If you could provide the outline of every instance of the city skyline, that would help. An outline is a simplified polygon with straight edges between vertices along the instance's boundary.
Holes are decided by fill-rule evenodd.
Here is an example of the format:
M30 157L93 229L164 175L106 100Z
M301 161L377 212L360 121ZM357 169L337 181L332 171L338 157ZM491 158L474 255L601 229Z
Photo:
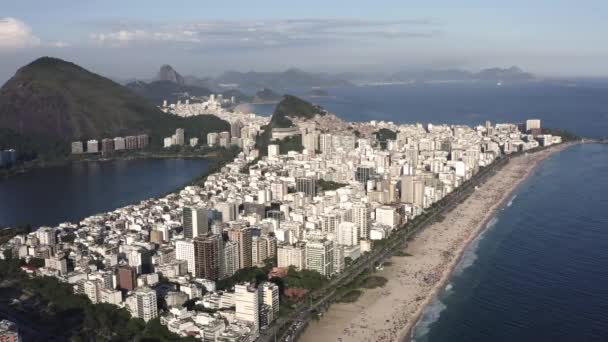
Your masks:
M76 62L101 74L115 78L151 78L161 64L171 64L184 75L215 76L225 70L277 71L295 67L309 71L340 72L350 71L393 72L411 68L458 68L475 71L488 67L508 67L514 64L543 77L608 76L603 60L608 52L601 43L606 27L600 14L607 4L597 1L587 2L588 6L571 7L567 3L543 1L532 4L516 1L506 3L473 1L457 7L445 1L434 1L424 6L387 0L379 4L351 3L347 6L318 2L286 6L274 1L254 5L241 1L225 4L187 1L170 5L152 1L145 4L136 1L125 4L114 1L93 5L64 0L48 4L40 4L30 1L6 4L0 22L0 80L7 80L17 68L42 55L55 56Z

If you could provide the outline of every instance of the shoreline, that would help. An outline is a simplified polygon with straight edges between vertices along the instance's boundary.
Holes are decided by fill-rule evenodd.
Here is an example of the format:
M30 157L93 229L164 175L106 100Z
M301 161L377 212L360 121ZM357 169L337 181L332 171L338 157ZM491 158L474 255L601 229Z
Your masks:
M545 159L575 144L566 142L531 154L515 157L497 173L486 180L478 190L449 212L442 221L431 224L415 235L404 251L414 251L411 257L391 257L389 266L375 274L386 277L388 281L384 288L366 290L356 302L347 304L339 303L333 304L321 320L310 325L301 337L303 342L326 341L386 341L411 342L413 333L420 319L428 306L445 287L466 250L487 228L488 224L520 188L521 184L527 180Z
M441 279L416 313L412 318L399 337L398 341L403 342L409 342L413 341L413 334L420 320L426 309L446 286L453 274L457 266L461 261L464 254L473 242L479 238L489 228L488 225L491 220L495 218L498 213L513 197L520 189L521 185L529 179L539 167L544 160L574 145L573 143L566 143L552 147L551 150L540 151L547 153L539 159L535 160L533 166L527 170L525 176L518 180L509 191L504 194L502 199L498 202L488 211L486 216L479 226L477 230L469 237L460 250L457 256L448 266Z
M217 153L213 152L208 152L202 155L196 155L192 154L180 155L179 153L166 155L162 154L140 155L116 155L105 157L98 156L87 158L81 158L67 157L64 159L60 159L48 161L27 162L30 164L22 165L18 167L4 170L0 170L0 181L9 179L12 177L38 169L44 169L69 165L73 163L105 162L116 161L142 160L151 159L166 159L189 160L211 160L218 157Z

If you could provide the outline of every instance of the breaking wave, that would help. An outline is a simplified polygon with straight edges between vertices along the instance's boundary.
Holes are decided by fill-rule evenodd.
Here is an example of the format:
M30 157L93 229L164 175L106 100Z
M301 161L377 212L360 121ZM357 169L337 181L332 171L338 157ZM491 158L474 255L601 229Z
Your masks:
M509 201L507 204L507 207L510 207L513 203L513 202L517 197L517 195L514 195Z
M453 273L455 275L461 274L464 270L474 264L478 257L477 252L479 245L479 243L483 238L488 230L494 226L495 226L498 221L498 217L493 217L486 225L482 232L478 235L464 251L460 261L456 266Z
M436 297L424 310L420 318L414 327L413 332L412 342L422 342L418 339L424 338L428 334L430 330L430 326L439 319L441 312L445 310L447 307L440 299Z

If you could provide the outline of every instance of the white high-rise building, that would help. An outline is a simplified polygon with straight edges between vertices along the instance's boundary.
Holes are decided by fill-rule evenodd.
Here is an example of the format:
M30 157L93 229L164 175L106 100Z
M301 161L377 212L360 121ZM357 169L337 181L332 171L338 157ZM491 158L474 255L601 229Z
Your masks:
M40 244L44 245L53 246L56 244L55 229L50 227L40 227L36 232L36 237L37 237Z
M541 120L539 119L528 119L530 120L526 120L526 131L529 131L533 129L540 129L541 127Z
M288 192L288 187L286 183L281 181L277 182L275 182L271 183L270 188L272 196L272 200L277 200L282 201L287 194Z
M279 145L274 144L270 144L269 146L268 144L268 157L271 158L276 157L280 155L280 150Z
M239 261L240 263L239 254L239 247L237 242L233 241L227 241L224 246L224 256L223 260L224 274L225 277L229 277L233 275L239 268Z
M136 311L135 313L136 317L143 319L146 322L155 318L158 317L157 295L155 291L149 287L145 286L135 291L136 305Z
M333 139L331 134L321 134L319 139L319 143L320 149L323 154L328 154L332 153L333 149Z
M207 134L207 145L211 147L213 146L217 146L219 137L218 133L213 132Z
M358 239L358 228L355 223L349 222L343 222L338 225L336 237L336 241L338 245L354 246L359 244Z
M185 141L185 138L184 129L180 128L177 128L175 134L175 144L180 146L184 145Z
M92 280L88 280L83 283L84 290L84 294L89 298L91 302L95 304L99 302L99 287L97 281Z
M261 299L261 303L270 306L273 313L273 317L277 317L279 310L279 288L276 284L269 282L264 282L260 285Z
M175 244L175 258L178 260L185 260L187 263L188 272L194 275L195 271L195 258L194 245L191 240L177 240Z
M264 261L269 257L268 248L268 243L266 237L254 236L252 238L252 264L260 266L264 265Z
M295 266L297 270L301 270L306 268L306 259L305 248L303 244L299 244L297 245L282 245L277 247L277 263L278 267L284 267Z
M222 217L222 222L230 222L236 220L237 218L238 211L236 203L232 202L218 202L220 203L216 203L215 208L221 213Z
M333 266L334 246L332 241L325 239L320 240L309 240L306 244L306 269L314 270L327 277L331 276L333 273Z
M392 227L390 228L396 228L399 223L399 216L396 209L393 207L384 206L376 208L376 222Z
M88 140L87 143L87 153L98 153L99 151L99 142L96 140Z
M365 240L369 239L370 230L371 210L367 204L363 203L354 203L352 209L352 213L353 223L358 227L359 231L358 238L361 239L365 239Z
M320 149L319 148L319 134L316 132L312 132L304 135L302 144L305 149L309 151L315 152Z
M254 334L257 336L259 328L259 290L253 287L248 283L239 285L235 285L235 294L234 296L236 309L235 316L236 319L253 323L254 329Z

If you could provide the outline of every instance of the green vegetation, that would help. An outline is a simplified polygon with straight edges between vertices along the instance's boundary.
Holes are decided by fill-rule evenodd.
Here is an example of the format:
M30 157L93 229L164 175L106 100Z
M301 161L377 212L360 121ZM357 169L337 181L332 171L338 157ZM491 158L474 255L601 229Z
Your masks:
M227 290L233 288L237 284L245 282L251 282L257 284L263 281L268 279L268 275L272 269L276 264L276 258L269 258L264 261L264 267L253 267L241 269L236 272L233 276L217 281L217 288L221 290Z
M167 330L157 319L145 323L142 319L132 318L127 310L110 304L92 304L86 296L73 293L72 285L61 282L53 277L29 278L20 268L22 261L17 259L10 258L6 260L0 260L0 281L3 285L12 284L8 289L5 285L2 289L3 296L8 292L12 292L11 298L29 298L22 301L24 308L11 306L9 310L14 310L18 316L27 319L27 324L34 326L41 337L75 341L195 341L191 339L183 339Z
M542 129L541 128L542 134L549 134L554 135L561 136L563 142L573 141L577 141L581 140L581 137L569 131L561 129L543 128Z
M382 149L386 149L387 147L387 141L390 140L396 140L397 135L394 131L384 128L382 128L374 133L375 137L379 144Z
M338 302L345 303L351 303L356 302L363 292L359 290L350 290L342 296L338 301Z
M297 271L294 266L290 266L288 270L288 274L284 279L286 287L291 288L297 288L309 290L315 290L320 288L327 282L327 278L322 275L316 271L312 270L305 270Z
M343 187L348 185L349 184L335 182L333 181L326 181L322 179L317 182L318 187L323 191L329 191L336 190Z
M232 276L221 280L217 282L217 288L221 290L228 290L232 288L236 285L240 283L247 282L258 283L267 279L267 273L263 268L253 267L248 268L240 269Z
M399 250L401 251L398 251L394 253L393 252L393 256L404 257L408 257L413 255L411 254L406 252Z
M279 145L279 149L281 154L286 154L290 151L302 152L304 148L302 144L302 135L295 135L279 140L275 140L271 143Z
M276 107L271 119L270 125L274 128L283 128L292 127L294 123L287 117L296 117L306 119L312 119L316 114L325 115L325 110L320 106L311 104L311 103L291 95L285 95Z
M369 276L362 282L361 286L367 289L371 289L379 287L383 287L387 282L387 279L383 277L377 276Z
M325 115L325 110L321 107L310 103L292 95L285 95L275 109L271 118L270 122L256 138L256 147L259 149L261 157L267 155L267 147L272 138L272 128L287 128L295 126L289 117L297 117L307 119L312 119L316 114ZM302 136L298 135L280 140L276 140L271 142L280 146L281 154L291 150L296 151L303 151Z
M19 224L14 227L2 229L0 229L0 244L4 244L5 243L14 237L14 236L24 234L28 234L33 231L31 225L25 224Z
M379 287L383 287L386 283L387 279L383 277L370 275L370 272L365 271L360 274L348 284L337 289L337 297L339 302L350 303L356 301L362 293L361 289L371 289Z

